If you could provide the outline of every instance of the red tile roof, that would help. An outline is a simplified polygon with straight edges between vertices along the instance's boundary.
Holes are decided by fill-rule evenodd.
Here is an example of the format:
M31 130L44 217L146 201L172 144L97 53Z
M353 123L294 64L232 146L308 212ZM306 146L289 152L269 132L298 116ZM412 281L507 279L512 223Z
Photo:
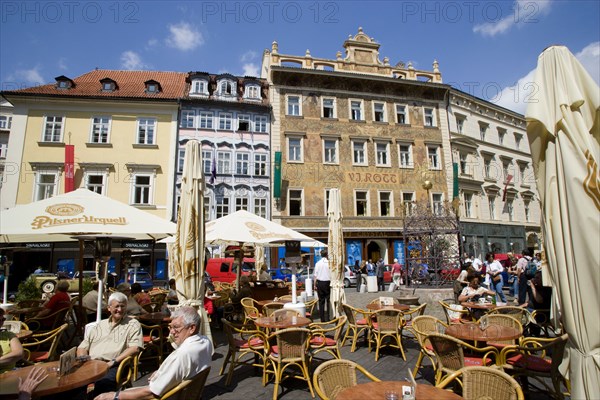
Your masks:
M66 89L58 89L55 83L18 90L2 92L5 94L44 95L51 95L65 97L87 97L153 99L174 100L184 97L186 90L186 81L187 73L155 71L104 70L99 69L87 73L73 79L74 87ZM115 81L117 85L117 89L113 91L102 91L101 79L109 78ZM152 80L160 83L161 91L157 93L147 93L145 83Z

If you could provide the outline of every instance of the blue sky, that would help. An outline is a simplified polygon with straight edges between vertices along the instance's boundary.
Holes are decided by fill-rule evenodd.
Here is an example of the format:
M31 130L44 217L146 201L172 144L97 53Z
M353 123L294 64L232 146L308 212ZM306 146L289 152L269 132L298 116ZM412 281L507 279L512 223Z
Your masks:
M238 75L259 75L262 53L276 39L281 54L303 55L308 48L313 57L334 58L348 35L355 35L359 26L380 44L380 60L387 56L392 64L411 61L417 69L431 70L433 59L438 60L444 81L464 91L524 113L531 77L541 50L552 44L565 44L582 62L596 81L600 82L600 0L551 1L321 1L195 1L191 2L137 1L4 1L0 2L0 80L2 91L51 82L58 75L75 77L95 68L118 69L147 69L181 71L229 72Z

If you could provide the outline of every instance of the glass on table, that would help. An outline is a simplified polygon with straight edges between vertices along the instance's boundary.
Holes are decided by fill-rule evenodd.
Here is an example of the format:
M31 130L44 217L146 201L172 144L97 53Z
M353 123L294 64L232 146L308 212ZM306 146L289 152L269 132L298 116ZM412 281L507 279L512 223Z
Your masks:
M397 392L393 390L387 390L389 391L385 391L385 400L400 400L398 392Z

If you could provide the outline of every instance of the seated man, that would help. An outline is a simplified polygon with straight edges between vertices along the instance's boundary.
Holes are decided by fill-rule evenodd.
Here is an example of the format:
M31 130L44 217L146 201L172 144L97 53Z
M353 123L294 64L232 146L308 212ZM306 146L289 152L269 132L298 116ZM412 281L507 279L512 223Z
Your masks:
M62 309L71 307L71 300L69 294L67 293L69 288L69 282L64 280L59 280L55 289L55 293L44 305L44 310L40 311L36 316L36 318L44 317L55 313ZM55 318L53 317L42 319L41 324L43 328L52 328L54 323Z
M177 347L163 362L158 370L149 377L149 386L138 387L114 393L105 393L95 398L95 400L102 400L151 399L160 397L183 381L194 377L202 371L210 366L213 350L213 345L207 337L198 334L201 322L198 312L193 307L185 306L176 310L172 315L172 320L169 327L171 335Z
M127 307L127 297L123 293L115 292L109 298L108 302L109 318L101 321L92 326L87 328L83 340L77 350L77 356L84 356L88 355L93 359L98 359L106 361L109 368L107 375L95 383L94 395L96 395L116 389L116 374L120 362L128 356L136 354L143 345L143 338L141 325L138 321L126 315Z
M149 294L143 291L141 284L140 284L136 282L131 285L131 293L133 297L139 305L143 307L144 305L149 304L153 301L152 300Z
M127 296L127 315L131 316L135 316L147 313L135 299L132 295L132 291L131 286L129 283L124 282L117 285L117 291L122 293Z

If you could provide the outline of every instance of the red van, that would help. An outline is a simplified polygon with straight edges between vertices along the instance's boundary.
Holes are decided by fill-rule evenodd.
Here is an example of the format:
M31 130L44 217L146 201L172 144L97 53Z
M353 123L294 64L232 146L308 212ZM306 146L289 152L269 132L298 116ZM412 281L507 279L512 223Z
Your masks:
M226 282L230 283L235 281L237 274L238 260L232 257L228 257L226 258L213 258L209 259L206 268L206 272L210 275L213 282ZM252 258L244 258L243 261L241 273L243 275L249 275L255 268L255 260Z

